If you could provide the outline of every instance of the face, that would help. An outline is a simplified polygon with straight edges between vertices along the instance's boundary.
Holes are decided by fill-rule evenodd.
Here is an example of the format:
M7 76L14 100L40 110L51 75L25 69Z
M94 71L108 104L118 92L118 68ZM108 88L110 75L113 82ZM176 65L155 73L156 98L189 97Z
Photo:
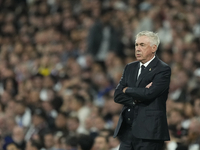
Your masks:
M66 126L66 122L67 123L65 116L61 114L58 114L58 115L55 120L55 123L56 127L61 128L67 127Z
M73 99L70 104L70 106L69 106L71 110L76 111L79 109L80 105L77 101L76 99Z
M15 106L15 113L18 115L23 115L25 112L25 106L21 105L23 104L18 104L18 102Z
M172 111L171 114L171 118L170 116L171 119L170 120L172 125L177 125L182 122L183 118L183 117L180 113L176 111Z
M32 123L35 125L33 126L37 126L40 125L43 121L43 120L40 116L34 115L32 117Z
M135 55L136 59L144 64L145 63L152 59L155 54L157 47L156 45L151 46L150 44L150 40L149 37L145 36L141 36L137 38L135 44Z
M78 129L79 125L79 124L76 120L72 119L68 119L67 122L67 127L69 131L76 131Z
M99 117L97 117L94 119L94 123L95 127L99 130L101 130L105 127L105 123L103 119L104 118Z
M119 138L115 138L111 136L109 138L109 143L110 147L114 148L118 146L120 143L121 142L117 139Z
M24 139L24 133L23 128L19 127L20 126L16 126L13 128L12 137L15 143L21 143Z
M54 143L54 138L52 134L48 134L44 136L44 143L46 148L50 148L53 147Z
M95 140L94 146L94 150L108 150L108 143L107 143L105 138L103 137L96 137Z

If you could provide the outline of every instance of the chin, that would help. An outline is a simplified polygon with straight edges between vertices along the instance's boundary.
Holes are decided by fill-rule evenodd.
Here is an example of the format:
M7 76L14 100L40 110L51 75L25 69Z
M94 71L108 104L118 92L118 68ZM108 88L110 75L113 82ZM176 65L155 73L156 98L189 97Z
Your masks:
M136 57L137 60L140 61L143 59Z

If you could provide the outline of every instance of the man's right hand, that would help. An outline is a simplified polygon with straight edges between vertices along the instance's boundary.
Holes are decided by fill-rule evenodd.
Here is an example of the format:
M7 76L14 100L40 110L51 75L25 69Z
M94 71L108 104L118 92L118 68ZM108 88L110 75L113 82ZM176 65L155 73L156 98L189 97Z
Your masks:
M152 84L152 82L148 84L145 88L150 88Z

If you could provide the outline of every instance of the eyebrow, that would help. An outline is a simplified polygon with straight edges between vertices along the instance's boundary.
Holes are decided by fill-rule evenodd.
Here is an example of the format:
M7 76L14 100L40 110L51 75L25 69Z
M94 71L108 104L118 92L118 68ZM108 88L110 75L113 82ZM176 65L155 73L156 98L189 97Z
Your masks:
M135 43L136 47L138 45L144 45L146 43Z

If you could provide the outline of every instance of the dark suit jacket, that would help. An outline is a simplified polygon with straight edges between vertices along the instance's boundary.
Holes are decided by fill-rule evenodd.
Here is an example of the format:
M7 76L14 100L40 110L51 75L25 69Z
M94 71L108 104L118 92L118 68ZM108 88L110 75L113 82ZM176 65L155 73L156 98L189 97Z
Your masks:
M134 107L138 107L138 113L134 115L134 119L132 125L132 131L134 136L138 138L144 139L163 140L170 140L169 136L168 129L166 114L166 102L168 95L169 86L171 73L171 70L169 66L163 62L156 56L150 63L143 72L137 80L138 71L140 66L138 60L137 62L133 62L129 64L125 67L123 75L115 91L114 97L114 101L117 103L123 104L124 106L120 115L119 121L117 126L115 130L114 137L118 135L123 119L122 114L125 109L129 106L133 106L134 100L141 101L138 103L136 103ZM144 88L151 82L154 82L150 88ZM123 88L128 87L125 93L123 93Z

